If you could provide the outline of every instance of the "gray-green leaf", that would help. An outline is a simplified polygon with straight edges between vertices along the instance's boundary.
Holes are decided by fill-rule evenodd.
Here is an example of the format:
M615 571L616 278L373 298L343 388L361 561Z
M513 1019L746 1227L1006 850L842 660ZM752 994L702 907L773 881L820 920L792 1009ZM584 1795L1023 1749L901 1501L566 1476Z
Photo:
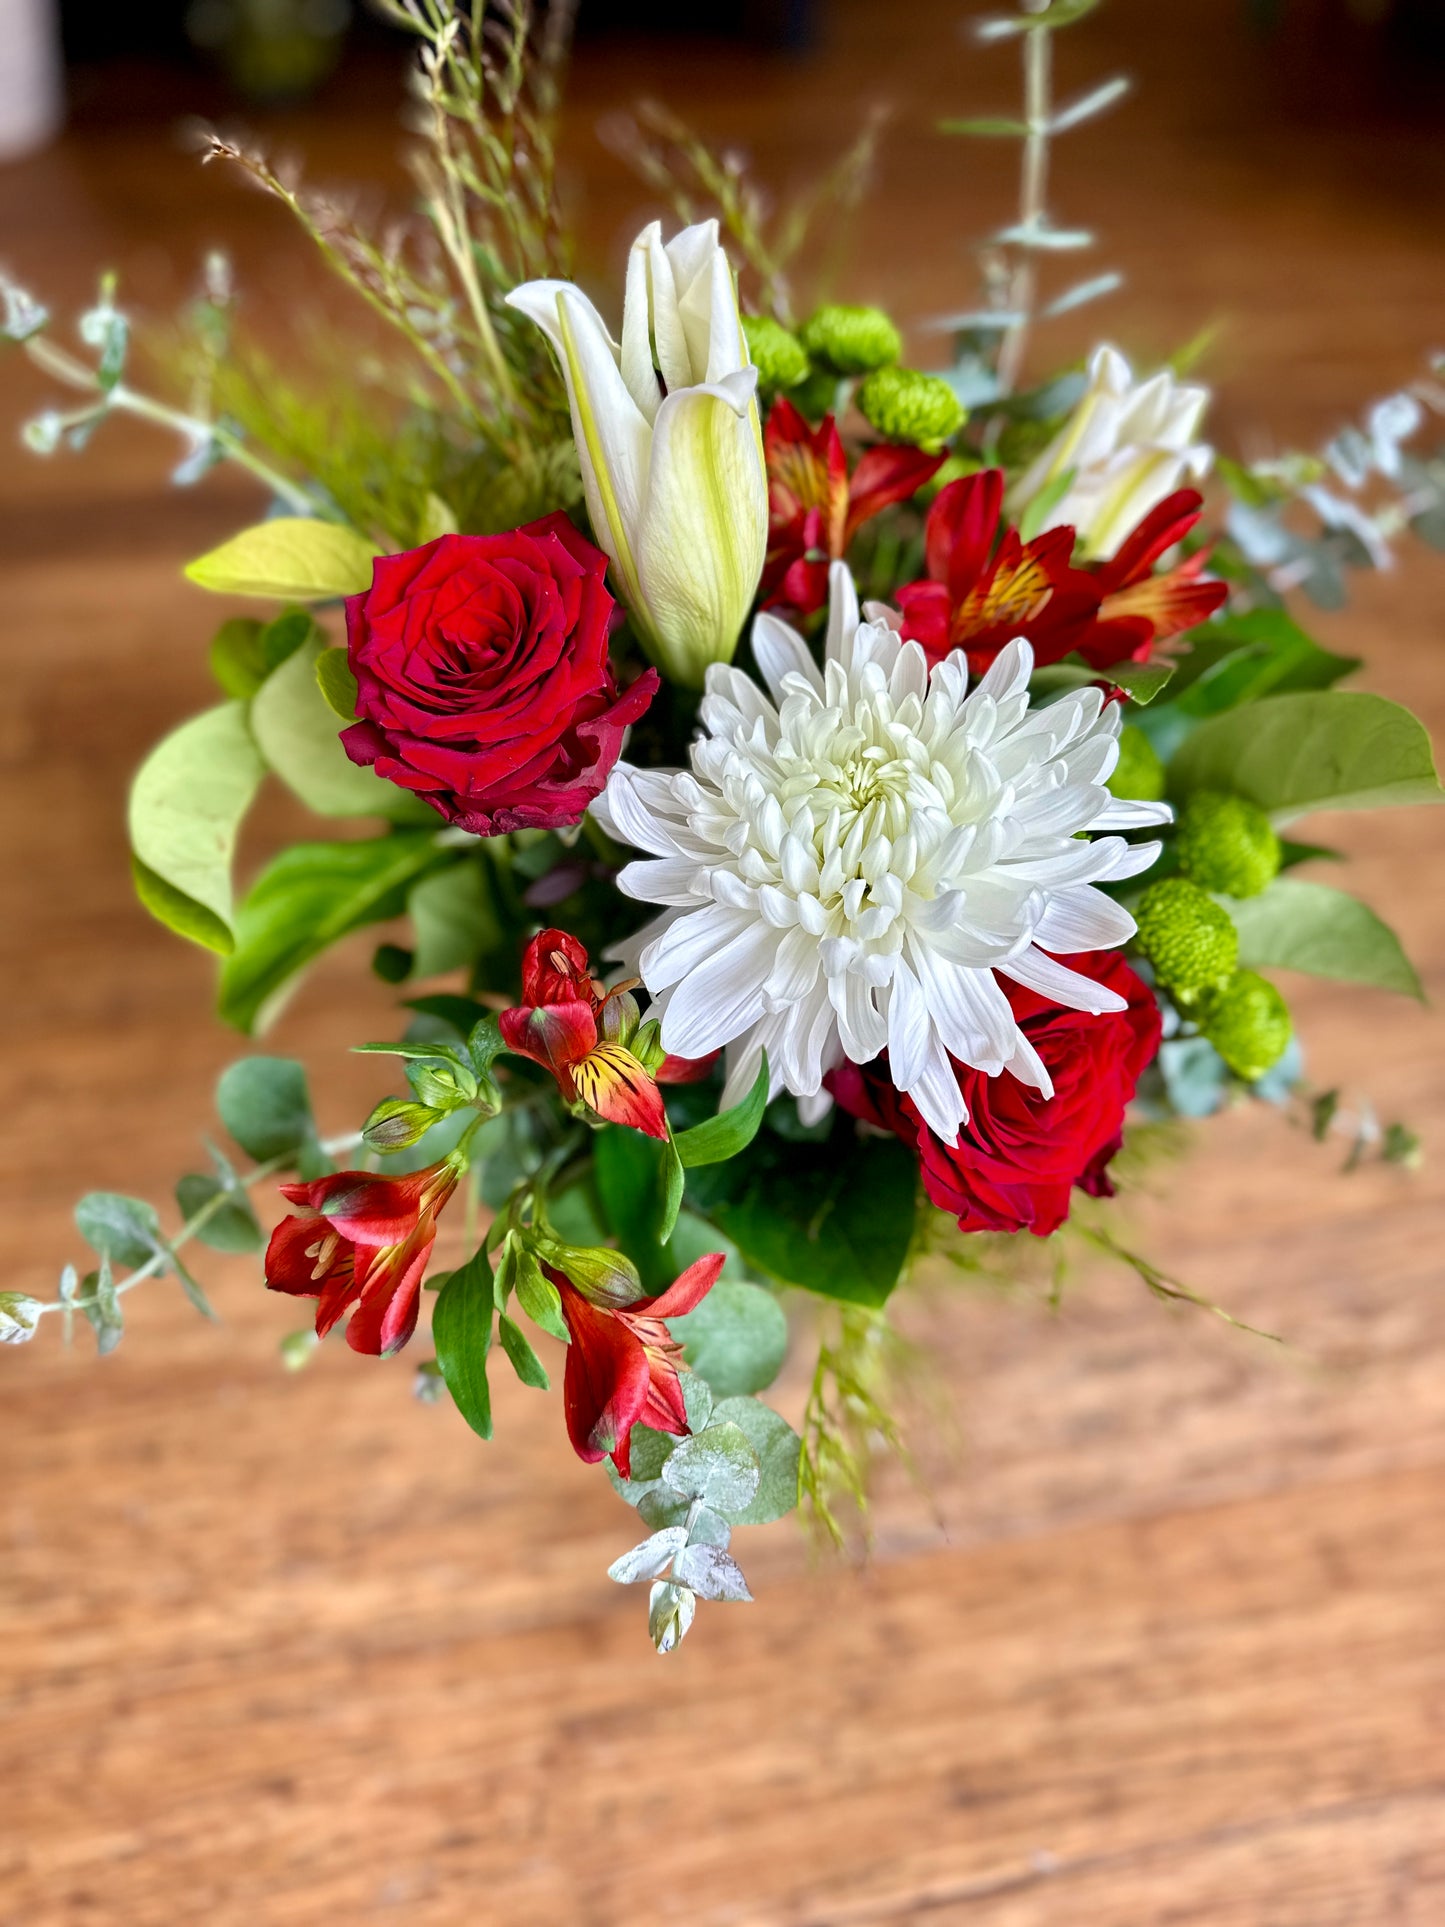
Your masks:
M1422 985L1393 930L1357 898L1323 884L1282 876L1256 897L1225 903L1240 935L1239 962L1251 968L1288 968L1323 977L1397 991L1424 1001Z
M760 1481L756 1494L745 1508L730 1515L734 1524L753 1525L770 1523L792 1510L797 1502L797 1480L801 1444L798 1436L780 1414L755 1397L738 1397L724 1400L714 1408L714 1421L734 1423L743 1431L760 1463Z
M718 1397L759 1391L771 1384L783 1362L788 1338L787 1321L776 1296L753 1283L721 1278L693 1311L668 1321L672 1334L683 1343L686 1362L706 1380Z
M118 1265L134 1267L148 1262L162 1246L158 1214L146 1201L119 1194L91 1191L75 1205L75 1221L81 1234L96 1252Z
M736 1423L713 1423L702 1434L681 1440L662 1468L663 1482L685 1497L699 1498L719 1512L730 1515L746 1509L759 1489L760 1465L746 1435Z
M685 1526L672 1526L653 1533L650 1537L619 1557L608 1569L608 1577L621 1585L657 1580L686 1543L688 1535Z

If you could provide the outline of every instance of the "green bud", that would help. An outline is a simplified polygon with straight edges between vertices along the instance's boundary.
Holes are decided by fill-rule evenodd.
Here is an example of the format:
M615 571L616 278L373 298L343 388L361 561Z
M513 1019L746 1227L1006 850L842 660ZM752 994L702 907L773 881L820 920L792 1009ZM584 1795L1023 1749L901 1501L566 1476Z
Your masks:
M750 357L757 370L760 394L769 399L780 390L793 388L807 379L811 369L809 357L796 336L770 316L743 316L742 326Z
M0 1344L23 1344L34 1338L40 1311L40 1302L28 1294L16 1292L2 1292L0 1296Z
M533 1236L530 1241L538 1259L566 1277L583 1297L597 1305L613 1309L626 1307L646 1295L637 1268L623 1253L604 1247L576 1247L545 1236Z
M1290 1041L1292 1026L1286 1001L1272 984L1251 970L1237 971L1224 988L1205 1007L1202 1032L1235 1074L1246 1082L1254 1082L1279 1061Z
M478 1093L477 1081L471 1071L461 1067L417 1060L407 1063L406 1074L415 1095L421 1102L443 1113L447 1113L473 1101Z
M839 378L832 370L821 366L815 366L805 381L787 393L787 397L810 423L819 423L828 413L837 413L839 402Z
M428 1105L403 1098L387 1098L378 1104L363 1127L362 1138L371 1148L380 1152L391 1152L411 1147L447 1113Z
M640 1020L640 1011L635 996L625 991L608 996L601 1012L601 1033L604 1040L630 1046L637 1031Z
M1180 810L1175 845L1182 872L1205 889L1240 899L1259 894L1280 871L1280 841L1263 810L1246 799L1221 792L1200 791L1191 795Z
M1183 877L1164 879L1146 888L1136 911L1139 946L1152 965L1161 984L1185 1002L1224 985L1234 971L1238 950L1238 935L1227 913L1199 886Z
M1106 784L1115 798L1143 801L1158 801L1165 795L1166 781L1164 765L1144 732L1134 724L1125 724L1119 736L1119 759Z
M659 1020L650 1019L642 1024L631 1039L630 1049L648 1072L655 1073L667 1055L661 1043Z
M820 362L837 374L845 376L863 375L898 361L902 351L901 335L887 314L880 307L831 304L819 307L801 331L802 346L814 362Z
M890 440L912 444L934 453L965 423L967 412L945 379L914 370L890 366L874 371L861 384L854 399L859 410L875 429Z

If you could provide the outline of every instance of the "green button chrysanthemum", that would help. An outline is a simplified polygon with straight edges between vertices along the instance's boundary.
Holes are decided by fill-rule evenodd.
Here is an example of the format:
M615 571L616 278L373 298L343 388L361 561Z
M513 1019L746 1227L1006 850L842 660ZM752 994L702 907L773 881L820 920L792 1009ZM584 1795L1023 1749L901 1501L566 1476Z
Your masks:
M771 316L742 316L742 326L750 357L758 372L760 393L768 399L782 390L794 388L809 376L811 365L807 353L796 336Z
M948 383L939 377L891 365L873 372L861 384L855 397L856 405L869 424L890 440L912 444L933 453L962 426L967 413Z
M802 346L814 362L821 362L841 376L863 375L897 362L902 352L902 339L895 325L880 307L831 304L818 308L801 332Z
M1230 918L1199 885L1185 878L1174 876L1151 885L1142 895L1136 913L1139 946L1152 964L1158 981L1184 1002L1223 987L1236 969L1239 937Z
M1157 801L1164 797L1166 784L1164 765L1144 732L1134 724L1125 724L1119 736L1119 760L1106 785L1115 797L1128 800Z
M1257 1080L1279 1061L1290 1041L1292 1026L1287 1004L1275 986L1251 970L1237 971L1223 990L1210 1000L1204 1015L1203 1033L1235 1075L1248 1082Z
M1256 896L1275 878L1280 866L1280 842L1264 811L1244 798L1215 791L1198 791L1186 800L1179 815L1175 846L1180 866L1185 875L1207 890L1237 898Z

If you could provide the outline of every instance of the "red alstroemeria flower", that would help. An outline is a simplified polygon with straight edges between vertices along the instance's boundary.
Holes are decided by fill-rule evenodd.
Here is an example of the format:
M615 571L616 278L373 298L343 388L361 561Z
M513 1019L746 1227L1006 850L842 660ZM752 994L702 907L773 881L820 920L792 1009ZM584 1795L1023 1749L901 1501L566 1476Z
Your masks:
M831 413L815 432L791 402L781 397L769 412L764 441L769 481L769 542L761 586L762 607L787 607L803 617L827 605L829 562L842 559L858 527L885 509L910 497L936 474L946 457L906 445L877 444L864 450L850 480L844 448Z
M609 1033L623 989L606 992L591 976L587 952L577 940L561 930L547 929L531 940L523 956L523 1005L503 1011L497 1020L508 1049L550 1069L566 1102L583 1101L596 1115L664 1140L667 1135L666 1114L657 1082L631 1050Z
M678 1362L683 1348L670 1335L663 1320L692 1311L712 1287L726 1260L720 1252L697 1260L662 1294L619 1307L592 1302L565 1275L549 1266L542 1267L558 1289L570 1337L564 1375L564 1403L570 1440L579 1457L592 1464L609 1455L621 1476L630 1477L630 1437L637 1423L680 1437L689 1432Z
M697 1059L691 1059L670 1054L666 1055L654 1074L659 1084L675 1085L696 1083L704 1080L711 1073L721 1053L719 1049Z
M1194 489L1180 489L1155 506L1110 559L1091 571L1103 595L1097 620L1079 651L1088 663L1101 668L1124 660L1147 661L1154 644L1203 622L1228 598L1227 583L1202 576L1210 550L1198 550L1161 574L1152 573L1157 560L1195 527L1202 513L1202 496Z
M458 1182L463 1165L453 1157L404 1177L388 1178L347 1170L311 1182L280 1185L282 1195L302 1210L283 1219L271 1236L265 1260L265 1283L271 1290L318 1299L315 1330L322 1338L350 1306L356 1306L345 1331L349 1345L359 1352L386 1357L404 1346L415 1328L422 1279L436 1237L436 1220Z
M1074 529L1061 525L1024 544L1016 528L1002 525L1004 472L992 468L961 479L943 488L927 514L924 552L929 578L903 586L897 595L903 637L920 642L932 668L957 648L965 652L971 674L981 675L1009 641L1022 637L1032 643L1036 664L1055 663L1079 647L1095 621L1103 591L1091 573L1071 565Z

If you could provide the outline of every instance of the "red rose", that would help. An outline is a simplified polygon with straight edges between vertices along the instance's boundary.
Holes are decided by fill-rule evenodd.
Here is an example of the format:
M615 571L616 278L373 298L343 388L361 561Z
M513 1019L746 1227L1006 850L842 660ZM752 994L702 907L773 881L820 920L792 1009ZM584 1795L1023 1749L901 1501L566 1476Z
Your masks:
M559 512L509 533L491 536L446 535L404 554L376 559L371 589L347 599L348 657L358 685L357 722L340 735L351 760L422 796L447 820L479 836L576 823L602 788L620 753L624 731L643 714L660 682L651 668L619 695L607 658L613 599L603 584L607 559Z
M1065 1222L1074 1185L1095 1196L1114 1193L1106 1167L1121 1145L1124 1111L1160 1041L1160 1020L1155 997L1117 952L1101 952L1068 958L1069 966L1127 998L1125 1011L1093 1015L1062 1008L1018 985L1003 984L1016 1017L1050 1074L1055 1093L1048 1099L1006 1071L992 1078L963 1065L954 1065L970 1114L955 1147L945 1145L926 1127L912 1102L890 1083L885 1058L863 1068L845 1064L827 1080L836 1099L850 1114L895 1133L919 1152L925 1190L932 1202L956 1216L962 1231L1029 1231L1045 1237Z

